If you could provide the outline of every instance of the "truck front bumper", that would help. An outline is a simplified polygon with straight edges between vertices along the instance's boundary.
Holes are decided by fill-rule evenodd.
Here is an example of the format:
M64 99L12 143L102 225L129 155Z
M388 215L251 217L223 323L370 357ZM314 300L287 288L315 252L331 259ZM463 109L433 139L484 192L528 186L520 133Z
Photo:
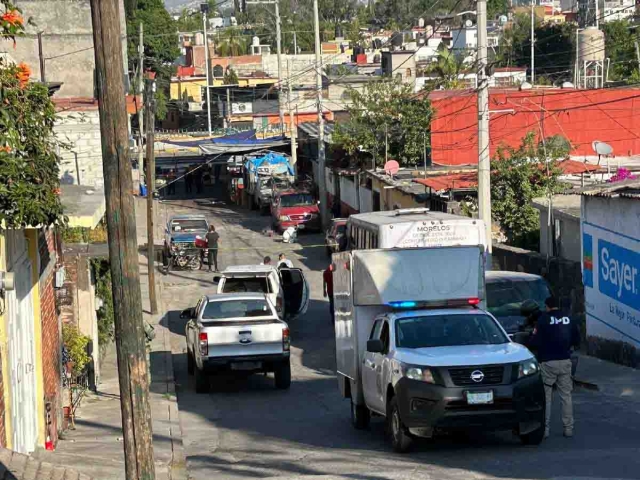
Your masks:
M465 430L477 429L488 430L506 430L515 429L522 434L528 433L540 427L544 423L545 403L544 391L540 373L506 385L497 385L458 387L446 387L403 378L396 385L395 390L402 420L406 427L412 429ZM493 403L478 405L467 404L467 392L477 393L493 391Z
M315 218L299 220L279 221L279 226L281 230L285 230L290 227L296 227L302 230L321 231L322 229L321 223L319 217Z
M277 367L283 363L290 362L290 352L285 352L280 354L243 356L233 357L209 357L202 360L202 370L207 373L238 372L273 372Z

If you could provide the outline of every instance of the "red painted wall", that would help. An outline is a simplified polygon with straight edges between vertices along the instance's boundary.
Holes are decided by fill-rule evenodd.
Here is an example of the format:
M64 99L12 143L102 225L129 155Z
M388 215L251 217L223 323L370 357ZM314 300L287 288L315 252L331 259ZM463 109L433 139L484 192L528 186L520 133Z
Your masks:
M567 137L574 146L573 155L594 156L591 144L595 140L609 143L617 156L640 155L640 89L635 88L591 90L490 90L490 102L490 141L491 156L495 153L497 146L502 143L516 147L528 131L535 131L539 136L541 128L545 137L558 134ZM436 114L432 126L431 140L433 163L444 165L460 165L477 164L478 157L477 134L477 97L474 91L456 91L434 92L431 97ZM513 113L499 111L513 110Z

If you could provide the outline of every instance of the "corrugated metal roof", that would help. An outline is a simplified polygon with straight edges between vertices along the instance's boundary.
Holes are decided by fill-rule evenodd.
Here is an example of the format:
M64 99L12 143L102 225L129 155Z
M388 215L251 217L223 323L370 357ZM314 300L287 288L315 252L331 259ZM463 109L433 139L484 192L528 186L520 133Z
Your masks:
M318 139L318 122L305 122L298 125L299 130L301 130L305 133L311 138ZM325 143L332 143L332 136L334 129L334 124L330 123L325 123L324 127Z
M615 197L619 197L633 199L640 199L640 179L629 179L631 180L609 183L599 184L583 189L580 193L585 196L604 197L612 198Z
M590 173L595 172L601 168L597 165L589 164L585 162L581 162L567 159L563 161L559 162L559 168L561 169L562 173L568 175L573 174Z

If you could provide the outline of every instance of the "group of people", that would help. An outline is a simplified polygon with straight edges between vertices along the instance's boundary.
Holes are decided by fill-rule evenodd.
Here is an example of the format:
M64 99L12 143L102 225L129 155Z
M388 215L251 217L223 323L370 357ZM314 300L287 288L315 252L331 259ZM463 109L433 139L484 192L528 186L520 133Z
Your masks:
M287 259L285 253L280 253L278 257L278 261L275 267L279 269L282 268L294 268L293 264L291 260ZM270 256L265 256L261 265L272 265L272 260Z

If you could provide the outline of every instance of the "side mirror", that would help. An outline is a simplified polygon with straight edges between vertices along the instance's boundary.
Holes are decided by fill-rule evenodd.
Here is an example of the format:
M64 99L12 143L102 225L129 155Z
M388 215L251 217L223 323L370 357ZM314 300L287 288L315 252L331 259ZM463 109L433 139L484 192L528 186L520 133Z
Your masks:
M374 353L382 353L383 351L383 345L382 340L378 339L371 339L367 341L367 352Z
M194 317L195 315L195 310L193 307L184 310L181 312L180 317L182 319L190 319Z

